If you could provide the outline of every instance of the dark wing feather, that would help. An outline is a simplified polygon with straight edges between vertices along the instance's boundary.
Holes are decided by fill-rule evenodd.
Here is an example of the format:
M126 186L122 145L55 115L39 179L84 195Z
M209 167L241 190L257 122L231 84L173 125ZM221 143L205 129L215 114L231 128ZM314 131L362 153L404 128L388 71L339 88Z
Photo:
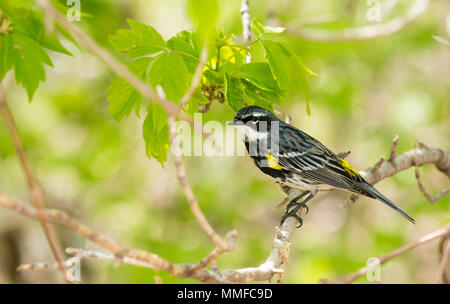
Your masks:
M339 161L340 158L318 141L308 135L297 129L289 128L285 132L281 132L282 139L278 155L278 164L284 169L292 172L316 182L329 185L338 188L358 192L358 188L354 177L343 167Z

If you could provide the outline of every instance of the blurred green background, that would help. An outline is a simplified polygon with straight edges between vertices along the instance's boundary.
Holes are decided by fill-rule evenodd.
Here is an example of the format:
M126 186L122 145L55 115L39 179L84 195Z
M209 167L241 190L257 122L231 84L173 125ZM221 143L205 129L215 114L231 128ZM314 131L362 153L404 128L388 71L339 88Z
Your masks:
M196 263L214 248L194 219L178 183L171 157L163 169L157 161L146 159L142 130L142 122L133 115L120 122L115 121L108 112L105 90L116 76L92 55L64 40L74 56L51 54L56 69L47 69L47 81L39 88L32 103L28 103L25 91L16 85L11 72L2 83L33 167L44 190L47 207L61 209L125 245L151 251L175 263ZM294 117L292 124L319 139L336 152L352 150L348 159L358 170L373 165L382 154L388 157L392 140L397 133L400 137L399 153L414 148L415 138L433 147L450 150L450 48L433 40L432 35L447 37L445 19L450 10L449 1L432 1L426 12L413 24L391 36L360 42L322 43L306 41L285 34L284 39L320 78L311 80L311 116L306 116L304 100L299 96L292 98L292 102L277 109ZM286 283L315 283L319 280L349 273L365 265L368 258L386 253L450 222L449 195L434 204L429 204L418 189L412 168L379 183L376 187L418 220L416 226L411 225L395 212L372 200L363 198L349 208L338 207L350 195L340 192L319 194L310 205L311 211L304 219L304 226L294 234L285 279ZM278 187L258 171L247 157L185 157L188 176L205 214L220 234L236 228L239 234L236 250L219 258L217 262L220 269L256 266L263 262L271 249L274 226L278 224L282 212L273 208L285 197ZM112 50L107 38L119 28L127 28L126 17L153 25L166 39L183 29L191 29L184 1L172 0L81 1L83 17L77 24L105 47ZM0 283L59 282L58 272L50 271L16 273L18 264L54 260L39 224L0 208ZM251 15L268 25L276 18L293 26L334 29L366 25L367 1L334 1L250 0ZM425 283L434 281L438 264L437 240L399 257L382 266L381 279L383 283ZM154 283L156 279L166 283L195 283L195 280L175 278L165 273L127 265L116 267L108 262L83 260L82 281L86 283ZM0 193L24 202L29 202L25 181L4 123L0 120ZM240 0L220 0L220 27L237 36L241 36ZM449 180L432 166L425 166L421 168L423 182L432 194L449 187ZM100 249L71 232L57 227L64 247L82 247L95 250ZM227 105L215 104L203 119L224 122L235 114ZM382 12L382 22L404 15L413 1L400 1L391 10ZM380 1L387 7L396 1ZM364 276L356 282L367 282Z

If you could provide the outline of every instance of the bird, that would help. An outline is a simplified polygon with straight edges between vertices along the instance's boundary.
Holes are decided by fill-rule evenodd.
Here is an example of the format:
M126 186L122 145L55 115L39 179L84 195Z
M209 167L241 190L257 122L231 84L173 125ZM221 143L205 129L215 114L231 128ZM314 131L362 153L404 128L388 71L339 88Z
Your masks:
M415 220L393 202L387 198L366 181L357 170L339 155L332 151L316 139L291 125L282 121L270 111L255 105L242 107L235 115L234 119L226 124L235 126L240 130L249 155L260 170L282 186L299 189L301 193L287 204L285 213L281 220L281 226L288 217L295 217L299 223L298 228L302 225L303 221L297 214L298 209L304 207L308 213L309 209L306 203L312 199L318 192L323 190L338 189L365 196L378 200L396 211L409 221L415 224ZM304 198L300 203L298 201Z

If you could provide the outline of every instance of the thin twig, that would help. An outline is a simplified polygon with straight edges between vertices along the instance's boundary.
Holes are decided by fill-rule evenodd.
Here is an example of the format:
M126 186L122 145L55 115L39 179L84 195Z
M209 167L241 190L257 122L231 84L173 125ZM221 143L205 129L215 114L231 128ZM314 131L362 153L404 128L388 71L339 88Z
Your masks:
M348 41L355 41L371 39L388 36L398 32L414 22L417 19L425 12L431 0L417 0L411 7L405 16L394 19L386 23L369 25L357 28L330 31L330 30L297 29L287 26L287 32L288 32L295 36L305 40L329 42Z
M273 247L268 257L264 263L257 267L251 267L235 270L225 270L221 272L223 277L230 281L237 283L246 283L250 281L270 281L275 274L283 275L284 271L281 267L288 262L290 247L290 241L298 224L298 220L292 216L286 219L281 227L275 227L275 234L273 243ZM292 199L300 194L299 189L282 189L287 191L288 199ZM302 207L299 211L301 213L303 209Z
M76 256L81 259L85 258L92 259L102 260L110 262L113 262L117 264L128 264L142 267L147 268L154 269L154 266L151 264L134 258L130 258L126 256L119 258L113 254L96 251L89 250L78 248L72 248L70 247L65 250L67 254Z
M274 206L274 209L279 210L285 205L289 202L289 197L286 196L281 202Z
M184 165L181 156L176 153L172 153L179 183L183 190L192 212L197 221L202 229L209 238L220 248L226 251L230 250L226 241L219 236L211 226L201 210L199 206L198 201L188 181ZM170 142L172 142L174 138L173 127L175 120L173 116L169 117Z
M413 149L396 156L394 161L384 161L384 157L379 160L375 165L359 172L366 180L369 184L373 185L386 178L411 167L420 166L427 164L434 164L436 168L450 178L450 151L444 151L441 149L427 147L425 144L421 143L421 148ZM350 198L344 202L341 206L346 207L356 202L360 195L353 194ZM439 199L449 192L448 190L444 190L434 198Z
M38 262L40 263L37 263L23 264L16 268L18 272L30 271L45 270L50 270L59 269L59 267L58 263L57 263ZM70 258L63 262L65 268L68 269L72 267L76 264L76 261L72 258Z
M206 47L202 49L201 54L200 60L194 73L194 75L189 89L186 93L182 98L178 106L179 111L181 111L183 107L187 104L192 97L198 87L200 83L201 78L207 59L208 55Z
M352 153L350 152L352 151L348 150L344 152L341 152L337 155L341 158L344 159L350 155Z
M384 163L385 159L385 156L381 156L379 160L378 160L373 167L374 171L378 171L383 163Z
M242 283L249 281L268 281L276 274L282 274L281 265L286 264L289 252L289 244L298 221L292 217L288 217L280 229L275 231L274 246L265 263L257 267L224 270L218 273L217 269L209 270L204 269L192 273L193 264L173 264L155 254L135 249L130 249L96 232L60 211L50 209L47 213L49 221L66 227L113 253L116 259L131 258L148 263L149 268L165 271L180 278L191 277L202 282L213 283L225 283L229 282ZM422 148L417 151L416 165L421 166L427 164L434 164L438 169L450 176L450 152L428 147L422 144ZM369 169L365 174L369 182L375 182L407 169L414 165L414 151L412 150L397 156L395 169L389 162L385 162L380 168L380 173L375 177ZM24 205L20 204L0 195L0 205L10 209L19 214L38 220L37 212ZM396 251L387 256L390 258L401 253L404 249L409 250L417 245L411 244L400 248L400 252ZM295 189L290 189L289 197L296 197ZM427 243L429 235L418 241ZM210 262L207 256L208 262L201 262L203 267ZM218 253L216 249L210 255L214 256Z
M398 256L419 246L441 237L448 237L450 233L450 224L440 229L432 232L422 237L417 241L406 245L399 248L385 255L378 257L379 261L378 266ZM368 266L364 267L353 273L343 276L332 279L322 280L323 283L350 283L354 281L358 278L366 274L374 268L373 264Z
M397 148L399 140L399 136L397 135L396 135L393 140L390 156L390 157L389 161L394 162L397 155Z
M61 225L71 230L98 245L108 250L118 257L125 256L141 260L153 265L153 269L164 270L177 276L185 272L182 268L165 260L157 255L134 249L130 249L105 236L95 232L91 228L72 218L62 211L56 210L47 210L46 215L49 222ZM27 206L14 201L0 194L0 205L12 210L24 216L34 219L39 219L38 212Z
M441 238L441 239L439 243L439 248L440 262L438 270L436 276L435 283L439 283L448 284L448 278L447 274L448 266L450 262L450 246L448 246L448 244L449 236Z
M218 246L212 250L210 254L209 254L203 259L196 264L191 267L191 272L195 273L201 270L210 265L217 260L217 258L227 251L222 248ZM225 239L227 243L227 247L230 251L234 250L237 238L237 232L238 231L235 230L231 231L226 235Z
M419 189L430 203L434 203L441 198L446 195L450 193L450 189L442 190L440 193L433 197L426 189L422 183L421 181L419 168L416 164L417 153L416 153L418 146L418 141L416 140L414 152L415 175Z
M251 42L251 18L250 13L249 0L241 0L241 10L240 10L242 18L243 31L243 35L244 43L248 44L249 43ZM252 57L250 53L246 56L246 63L250 63L252 59Z
M110 259L117 263L130 263L151 269L164 271L181 278L186 278L189 274L193 278L205 283L227 283L226 279L221 278L218 274L212 271L202 270L196 273L192 273L190 269L194 266L190 264L175 264L168 261L155 254L137 249L133 249L122 245L108 237L98 233L79 221L70 217L62 211L58 210L47 210L46 215L49 222L63 226L103 248L111 252ZM10 199L0 194L0 205L9 209L21 215L35 220L39 220L39 216L36 210L30 207ZM87 253L84 257L88 257Z
M52 226L48 224L48 221L46 216L44 200L42 191L38 183L35 178L29 162L26 156L24 147L16 126L15 122L6 102L3 90L0 86L0 112L4 120L13 142L21 167L26 179L29 190L31 200L38 211L39 219L45 234L47 240L53 255L58 263L61 276L64 281L68 283L69 282L65 268L63 264L65 258Z

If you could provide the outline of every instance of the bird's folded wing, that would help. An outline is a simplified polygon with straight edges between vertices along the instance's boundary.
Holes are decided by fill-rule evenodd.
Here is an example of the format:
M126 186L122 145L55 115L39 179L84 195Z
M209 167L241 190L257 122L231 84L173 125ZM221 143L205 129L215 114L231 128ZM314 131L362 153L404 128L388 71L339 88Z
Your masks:
M338 188L348 190L355 190L356 185L354 177L340 164L338 160L331 157L316 150L312 151L304 150L305 151L278 153L278 163L280 167L284 169L316 182L326 184Z

